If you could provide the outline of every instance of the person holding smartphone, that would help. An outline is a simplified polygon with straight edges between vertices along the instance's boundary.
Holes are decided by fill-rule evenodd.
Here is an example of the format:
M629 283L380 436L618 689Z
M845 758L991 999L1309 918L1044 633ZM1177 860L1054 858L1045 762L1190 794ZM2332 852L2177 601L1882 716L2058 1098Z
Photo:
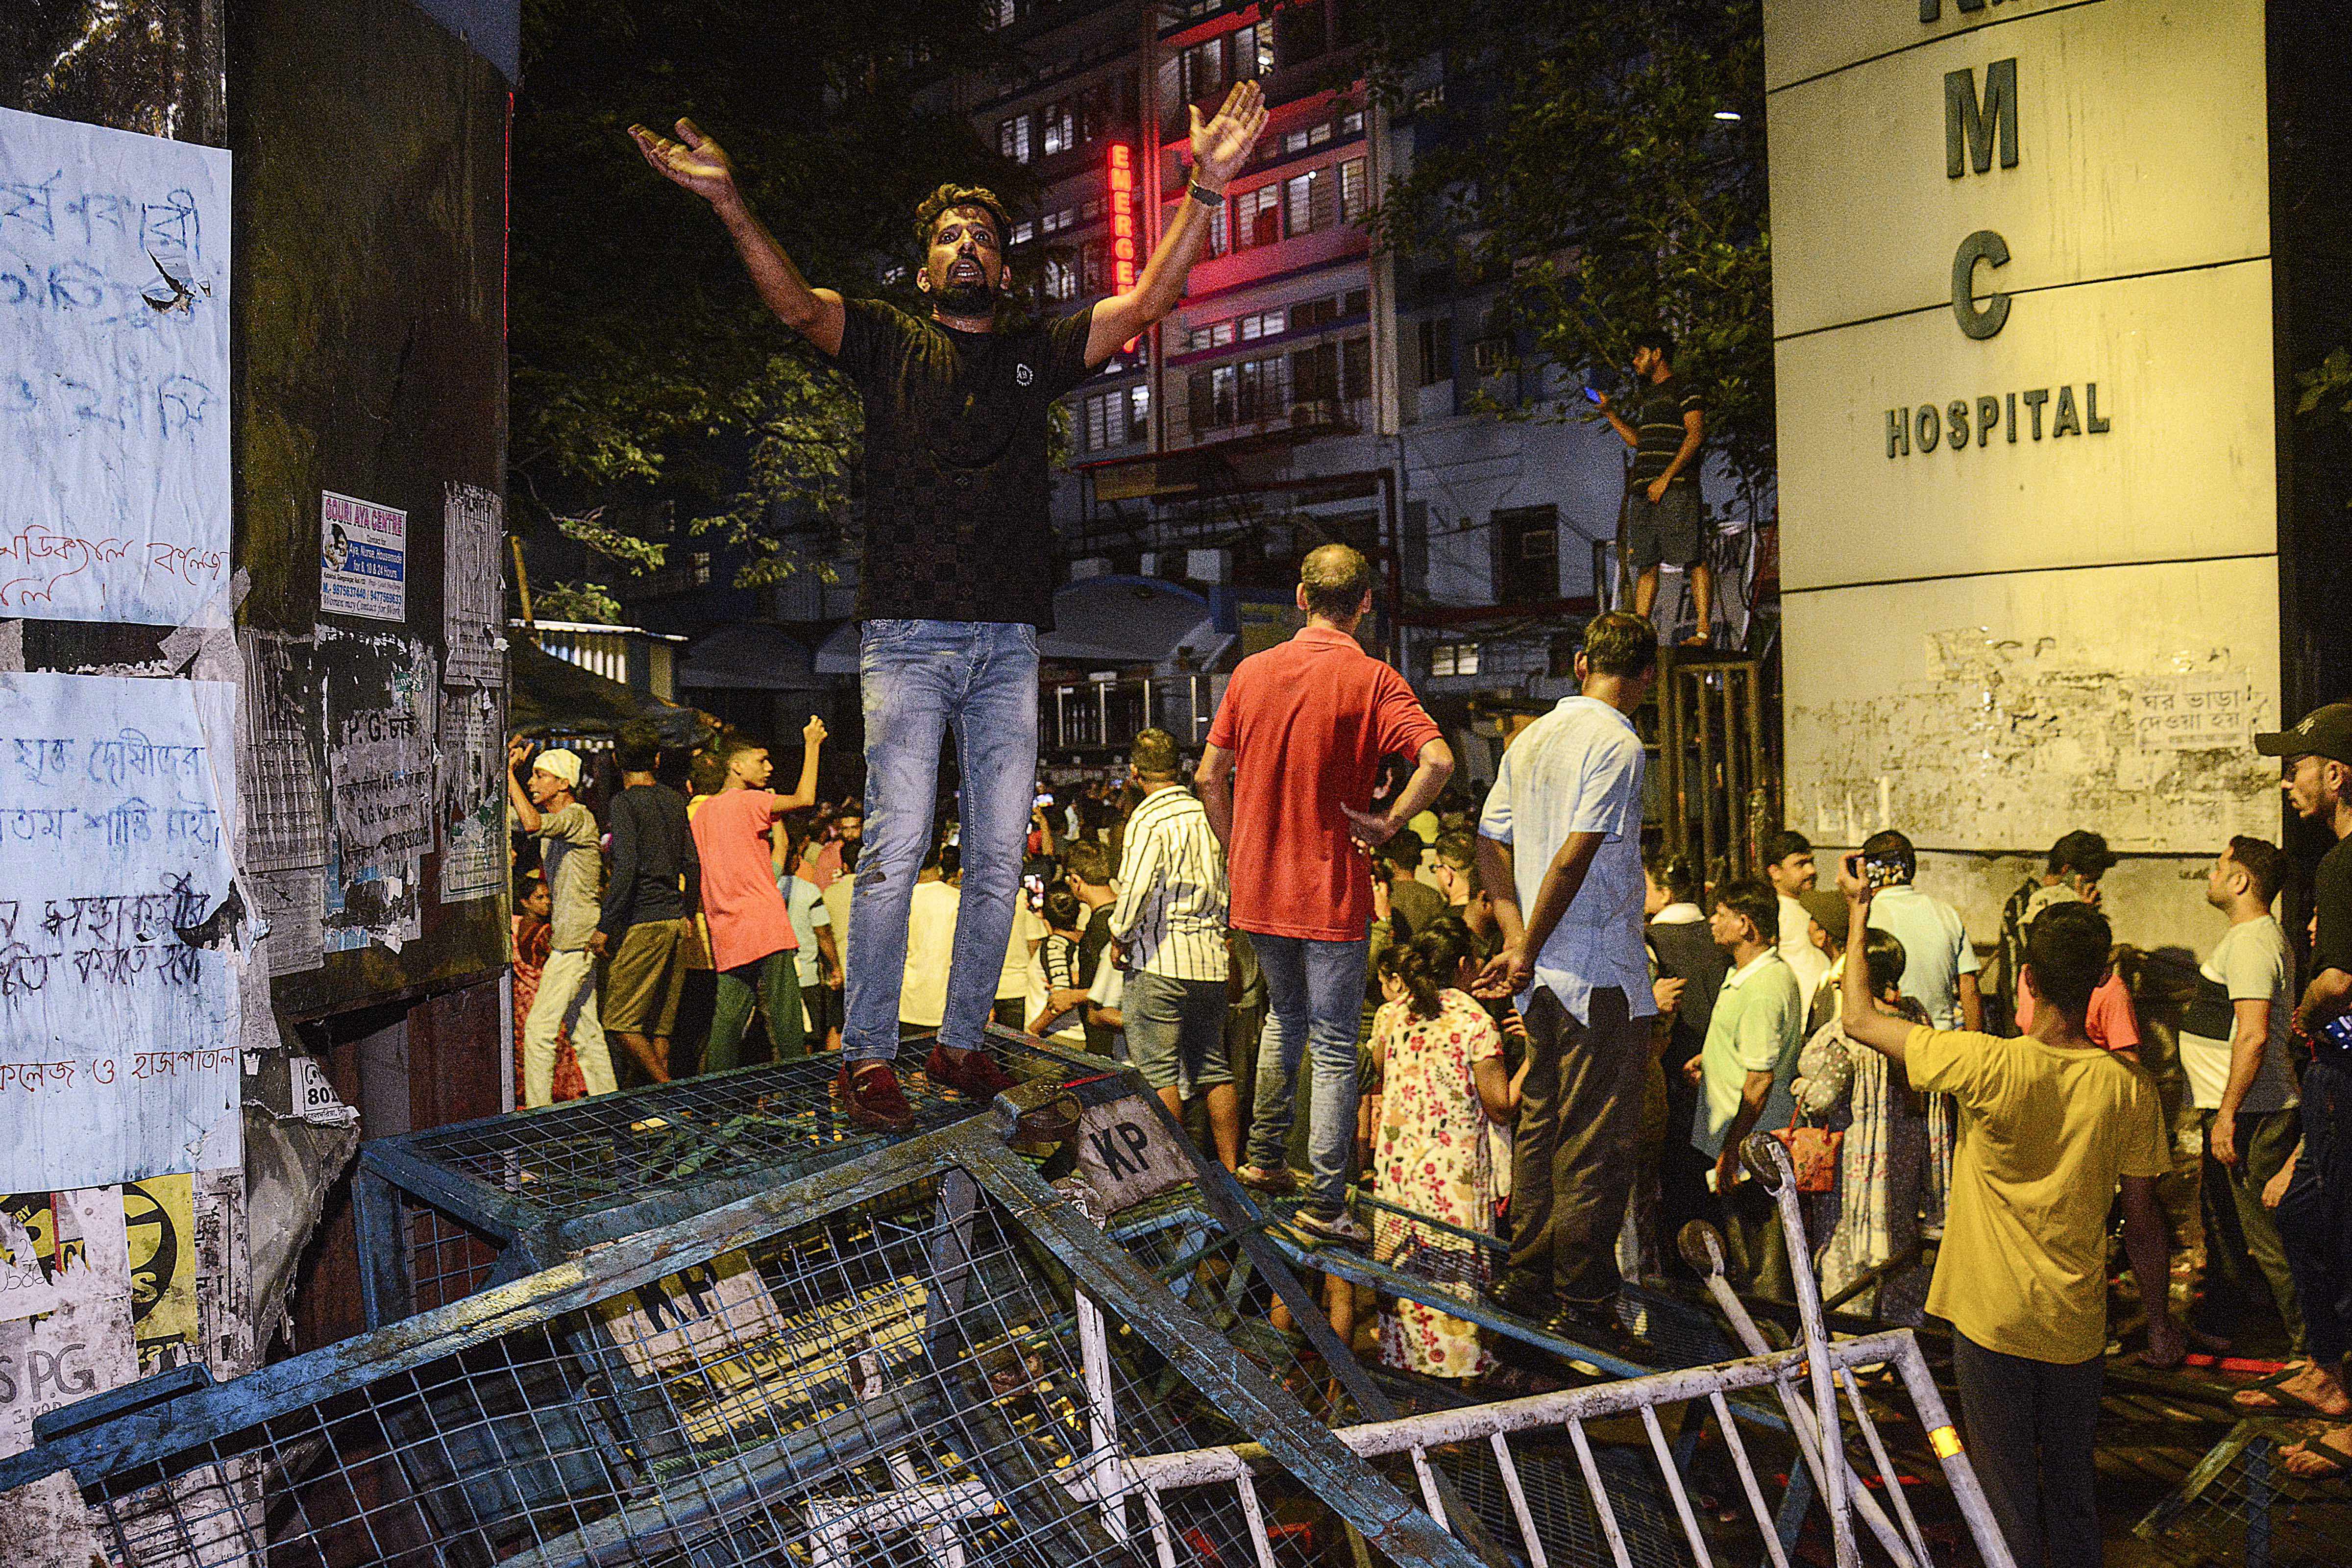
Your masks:
M1676 377L1671 364L1673 336L1662 328L1648 328L1634 335L1633 366L1637 389L1629 397L1630 422L1607 394L1588 387L1586 395L1633 454L1623 506L1621 539L1627 570L1635 574L1633 614L1646 621L1653 612L1662 563L1679 565L1689 573L1697 626L1685 645L1705 646L1711 640L1713 584L1705 559L1706 513L1699 482L1706 411L1699 393Z
M1848 1038L1885 1057L1914 1089L1950 1095L1959 1105L1959 1136L1944 1235L1927 1308L1953 1325L1953 1363L1969 1448L1990 1507L2019 1567L2098 1563L2101 1551L2094 1452L2106 1351L2107 1212L2120 1185L2127 1258L2147 1315L2147 1363L2167 1367L2180 1362L2186 1341L2168 1307L2168 1230L2155 1185L2172 1167L2157 1085L2145 1072L2090 1041L2084 1028L2091 995L2110 968L2109 922L2091 905L2075 901L2047 910L2028 930L2020 988L2037 999L2032 1034L2011 1038L1917 1024L1875 1007L1864 963L1848 962L1843 978L1841 1025ZM1877 902L1893 890L1872 888L1861 855L1848 857L1838 880L1849 902L1848 952L1864 952Z

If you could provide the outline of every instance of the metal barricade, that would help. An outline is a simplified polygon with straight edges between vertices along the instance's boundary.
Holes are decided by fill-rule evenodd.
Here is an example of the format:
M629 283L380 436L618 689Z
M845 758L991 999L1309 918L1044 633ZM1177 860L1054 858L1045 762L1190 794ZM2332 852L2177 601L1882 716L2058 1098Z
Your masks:
M124 1568L464 1568L651 1563L702 1568L919 1561L956 1568L1152 1563L1181 1542L1187 1563L1307 1562L1312 1532L1345 1525L1387 1560L1465 1568L1476 1559L1173 1295L1011 1147L1007 1112L1040 1107L1062 1089L1037 1084L1002 1096L994 1109L763 1194L594 1248L578 1258L221 1386L190 1388L158 1405L107 1401L55 1414L32 1450L0 1463L0 1492L68 1470L110 1556ZM1198 1496L1150 1506L1131 1480L1138 1458L1249 1440L1269 1458L1255 1516Z
M2241 1420L2209 1451L2176 1491L2163 1500L2135 1526L2135 1534L2179 1563L2239 1568L2315 1568L2352 1561L2352 1492L2339 1483L2299 1479L2277 1460L2278 1448L2307 1435L2299 1424L2270 1417Z
M364 1321L371 1329L515 1279L593 1246L761 1192L843 1163L892 1140L849 1125L831 1096L839 1058L827 1055L741 1068L368 1142L362 1145L353 1180ZM1018 1079L1106 1083L1081 1097L1118 1093L1118 1064L991 1026L990 1049ZM938 1130L986 1110L912 1073L907 1079L919 1132ZM919 1062L927 1045L917 1040L905 1048Z

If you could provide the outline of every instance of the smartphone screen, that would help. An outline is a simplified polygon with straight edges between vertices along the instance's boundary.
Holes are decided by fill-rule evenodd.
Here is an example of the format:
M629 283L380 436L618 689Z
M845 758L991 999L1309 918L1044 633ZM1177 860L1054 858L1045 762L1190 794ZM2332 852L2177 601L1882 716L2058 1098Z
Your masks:
M1594 388L1588 385L1582 389L1582 395L1588 403L1597 405L1601 402L1601 394Z

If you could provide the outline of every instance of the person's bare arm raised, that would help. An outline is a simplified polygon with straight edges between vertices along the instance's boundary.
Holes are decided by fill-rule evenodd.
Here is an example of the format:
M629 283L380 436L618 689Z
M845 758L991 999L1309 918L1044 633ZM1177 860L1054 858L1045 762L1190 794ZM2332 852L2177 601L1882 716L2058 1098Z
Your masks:
M1167 315L1182 297L1186 278L1210 233L1213 218L1210 206L1188 195L1177 204L1179 212L1129 290L1098 302L1091 317L1085 361L1089 367L1102 363L1122 345ZM1269 117L1257 82L1251 80L1235 85L1214 117L1204 121L1197 105L1191 109L1192 181L1222 204L1228 181L1241 168Z
M649 164L667 178L709 201L730 235L761 297L776 316L829 356L839 353L845 317L842 295L832 289L812 288L743 198L725 151L688 120L680 119L676 125L679 142L661 137L642 125L631 125L628 132Z

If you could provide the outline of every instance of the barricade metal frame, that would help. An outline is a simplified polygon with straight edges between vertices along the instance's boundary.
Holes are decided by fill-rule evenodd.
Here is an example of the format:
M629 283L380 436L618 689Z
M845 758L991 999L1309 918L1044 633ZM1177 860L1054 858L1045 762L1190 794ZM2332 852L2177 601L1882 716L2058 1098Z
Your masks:
M1292 1493L1329 1510L1391 1561L1466 1568L1477 1559L1171 1294L1005 1142L1015 1112L1059 1093L1057 1084L1003 1096L995 1117L969 1118L772 1192L601 1247L580 1258L220 1386L186 1388L159 1405L112 1396L56 1415L34 1449L0 1464L0 1491L69 1469L125 1568L220 1568L249 1563L556 1565L656 1561L708 1565L846 1561L852 1541L889 1536L942 1564L1149 1563L1116 1479L1135 1451L1209 1422L1252 1436L1287 1474ZM699 1268L737 1280L706 1320L728 1331L684 1346L689 1367L649 1380L637 1355L661 1321L644 1298ZM1180 1508L1171 1517L1184 1541L1249 1552L1235 1518Z
M711 1074L363 1142L352 1177L364 1321L371 1329L513 1279L584 1249L826 1170L900 1138L936 1131L990 1109L910 1073L906 1079L918 1119L913 1134L889 1135L851 1127L830 1094L841 1058L831 1053ZM1127 1092L1121 1065L991 1026L988 1043L996 1059L1018 1079L1071 1085L1084 1105ZM902 1047L902 1060L920 1061L929 1041L919 1037Z

